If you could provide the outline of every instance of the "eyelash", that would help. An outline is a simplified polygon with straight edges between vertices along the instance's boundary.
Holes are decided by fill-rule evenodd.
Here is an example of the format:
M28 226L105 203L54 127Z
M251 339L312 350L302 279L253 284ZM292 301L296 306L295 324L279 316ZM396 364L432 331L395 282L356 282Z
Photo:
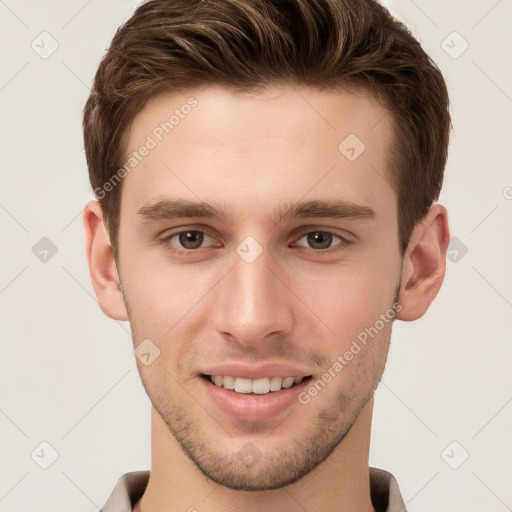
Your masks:
M202 247L194 249L175 248L171 242L172 239L181 234L191 232L202 233L211 238L216 238L213 234L206 230L192 229L187 229L179 231L173 232L166 235L160 240L163 245L173 252L180 254L188 254L199 251ZM333 247L325 249L319 249L307 248L316 253L323 254L329 254L336 251L343 250L353 243L352 239L345 237L333 232L325 230L316 229L316 230L307 231L303 232L298 240L301 240L303 237L313 233L320 233L332 235L340 240L341 242Z

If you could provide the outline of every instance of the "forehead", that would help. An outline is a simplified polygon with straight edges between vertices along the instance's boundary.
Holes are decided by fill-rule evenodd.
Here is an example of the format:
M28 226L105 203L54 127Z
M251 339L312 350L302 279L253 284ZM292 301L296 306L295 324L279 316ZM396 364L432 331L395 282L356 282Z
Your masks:
M277 206L284 201L291 202L309 197L340 198L355 203L366 203L376 210L397 199L389 178L388 161L392 134L391 116L375 98L364 90L346 89L326 91L289 85L276 85L254 93L238 93L215 86L158 96L150 101L132 123L127 144L126 167L123 189L122 211L133 213L146 204L170 197L226 204L241 216L252 216Z

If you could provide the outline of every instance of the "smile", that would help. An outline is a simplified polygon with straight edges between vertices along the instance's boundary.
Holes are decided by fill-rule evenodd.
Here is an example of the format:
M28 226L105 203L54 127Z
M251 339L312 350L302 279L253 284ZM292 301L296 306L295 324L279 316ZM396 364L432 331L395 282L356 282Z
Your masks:
M258 422L268 420L276 416L297 404L300 393L306 389L312 376L263 377L252 379L242 377L201 374L199 381L202 385L208 401L220 412L232 418L246 422Z
M227 390L231 390L237 393L248 394L257 394L261 395L290 388L295 385L300 383L310 376L282 377L277 376L271 377L267 377L256 379L251 379L239 377L227 376L210 375L205 377L210 379L212 383Z

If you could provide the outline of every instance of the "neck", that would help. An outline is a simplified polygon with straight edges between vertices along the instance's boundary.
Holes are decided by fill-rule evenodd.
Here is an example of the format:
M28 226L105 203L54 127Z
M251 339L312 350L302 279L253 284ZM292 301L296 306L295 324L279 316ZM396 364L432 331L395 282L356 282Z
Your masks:
M281 489L253 492L232 490L209 480L198 470L181 448L156 410L152 407L152 464L149 481L145 493L134 508L134 512L172 512L178 510L209 512L233 512L241 510L249 512L265 512L272 509L281 512L295 512L298 508L309 511L336 512L348 510L355 512L374 512L371 502L368 461L373 398L363 409L349 432L329 457L303 478Z

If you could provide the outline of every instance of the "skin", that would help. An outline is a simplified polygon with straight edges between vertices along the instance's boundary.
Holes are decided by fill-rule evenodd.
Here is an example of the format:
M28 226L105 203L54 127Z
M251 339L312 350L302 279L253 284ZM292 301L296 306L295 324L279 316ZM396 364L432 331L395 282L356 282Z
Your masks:
M374 392L384 369L393 323L389 323L306 405L297 402L275 417L260 422L237 420L224 414L204 395L198 373L203 366L229 362L277 361L306 368L316 380L350 347L353 340L392 306L397 296L401 307L396 317L407 322L422 317L436 296L444 278L449 231L446 208L435 203L415 229L403 259L399 251L396 195L386 165L392 138L392 117L373 97L361 90L319 91L281 83L256 93L238 94L216 87L162 95L151 100L132 123L127 144L128 152L138 149L156 126L193 96L199 103L124 179L121 207L118 269L98 201L89 201L84 212L86 247L93 286L102 311L115 320L130 320L135 347L147 337L160 349L160 356L148 367L137 361L142 382L152 402L152 466L148 487L135 509L146 512L184 510L194 507L202 512L269 511L323 510L373 511L369 490L368 458ZM342 199L374 209L375 219L294 218L272 223L267 217L278 205L309 199ZM232 215L226 220L195 218L164 219L148 224L137 213L142 206L167 197L204 201L231 208ZM352 163L337 148L350 132L363 141L367 149ZM249 265L235 250L249 234L261 245L262 254ZM166 244L158 241L182 229L212 233L194 246L176 236ZM335 235L326 247L339 249L328 253L307 234L318 230L352 238L346 246ZM250 468L236 454L250 442L260 455ZM170 248L188 250L188 254L173 253Z

